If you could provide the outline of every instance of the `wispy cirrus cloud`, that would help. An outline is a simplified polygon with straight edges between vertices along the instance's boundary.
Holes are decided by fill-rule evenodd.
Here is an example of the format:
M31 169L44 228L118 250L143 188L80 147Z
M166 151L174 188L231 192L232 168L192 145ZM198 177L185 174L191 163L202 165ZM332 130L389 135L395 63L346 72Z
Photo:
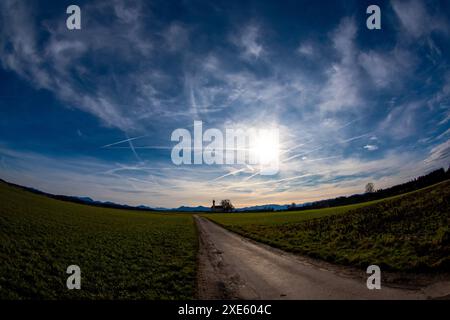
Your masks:
M355 108L361 105L362 100L359 89L359 82L354 80L360 78L359 71L354 62L357 58L358 51L356 47L355 40L357 33L357 29L355 21L350 18L343 18L336 29L331 34L331 40L334 48L339 56L338 61L332 64L330 71L328 71L328 79L320 94L322 101L319 108L324 111L330 111L332 112Z
M146 130L140 120L157 115L161 117L170 116L175 104L164 91L171 81L168 74L157 66L153 53L156 43L159 39L158 31L149 32L146 28L149 11L144 9L145 3L141 1L126 2L117 0L112 2L100 1L83 6L83 22L87 31L69 32L64 25L53 20L37 21L34 12L39 11L36 5L29 6L22 2L9 0L2 3L3 20L1 33L2 43L0 50L2 63L5 69L14 71L37 87L51 91L67 105L90 113L102 120L104 124L127 131ZM188 35L180 25L172 24L168 28L164 36L167 40L167 50L172 51L183 43L182 39ZM100 76L95 73L98 68L104 68L107 73ZM108 14L112 21L107 22L97 18ZM95 53L103 55L104 59L91 59ZM120 65L122 69L127 66L128 70L125 74L115 67ZM47 40L41 42L42 34L46 34Z
M448 20L438 12L438 11L435 7L432 13L430 11L423 1L415 0L397 0L392 2L392 6L396 14L400 21L403 28L408 34L414 38L425 36L427 36L432 32L442 32L448 34L450 30L449 27Z
M434 163L443 164L444 167L448 166L448 162L447 162L450 157L450 139L432 148L429 153L428 157L424 160L426 164L427 163Z
M39 128L49 128L45 117L56 116L61 123L50 136L65 135L74 108L86 115L73 131L78 140L71 150L74 158L95 174L94 179L80 166L54 166L54 160L71 148L71 143L57 144L56 139L44 141L32 132L27 122L11 127L15 116L20 117L20 109L6 99L0 101L6 109L3 136L7 137L7 129L31 143L20 143L14 138L6 138L11 151L22 151L16 168L6 153L2 156L3 174L37 187L44 186L46 190L65 190L57 177L68 177L67 193L80 191L83 179L90 186L93 196L123 202L170 206L208 202L211 197L229 197L239 205L272 202L298 202L356 192L369 180L380 186L388 186L448 162L444 141L447 137L450 99L449 78L448 16L438 2L396 1L383 5L383 11L393 16L383 20L383 30L369 34L356 5L348 3L345 10L333 12L335 18L294 30L298 22L308 18L302 10L294 14L275 10L268 12L258 3L237 8L227 2L216 3L213 11L202 11L211 4L168 3L161 7L144 1L106 1L82 2L83 30L69 33L63 22L65 8L48 12L31 2L6 0L1 2L0 57L3 75L20 78L24 86L51 93L55 108L64 109L40 114L33 101L27 110ZM272 178L259 176L257 169L238 166L209 166L175 167L170 160L170 132L177 128L192 129L193 120L203 120L205 128L249 128L276 127L280 129L282 141L280 174ZM48 146L38 158L31 157L24 146ZM86 139L99 139L96 151L85 146ZM46 172L51 178L44 184L40 172ZM30 165L33 161L42 163L38 172ZM172 14L172 4L184 14ZM63 161L72 164L68 156Z
M369 151L373 151L378 150L378 146L376 145L370 145L368 144L363 147L363 148Z
M258 59L266 52L261 41L262 33L260 25L254 23L250 23L240 28L231 37L232 43L239 47L242 51L242 56L247 59Z

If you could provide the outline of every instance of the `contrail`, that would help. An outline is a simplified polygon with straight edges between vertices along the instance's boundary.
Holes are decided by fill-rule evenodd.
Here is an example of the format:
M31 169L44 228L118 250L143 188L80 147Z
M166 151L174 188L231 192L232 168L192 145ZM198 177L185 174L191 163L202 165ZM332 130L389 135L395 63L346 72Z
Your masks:
M277 183L287 181L298 179L305 177L311 176L313 175L317 175L316 174L311 174L313 173L309 174L300 175L292 177L276 180L274 181L266 181L268 182L272 182Z
M368 117L369 116L362 116L364 117L357 118L351 121L336 129L336 131L340 130L354 123L364 119Z
M305 145L305 143L300 143L302 144L299 144L295 146L285 150L284 149L281 153L280 151L280 155L290 152L293 150L294 150L300 147Z
M340 158L340 156L331 156L329 157L320 158L312 159L307 159L303 161L305 162L312 162L325 160L337 158Z
M128 178L129 181L134 181L142 183L149 184L153 185L156 184L160 186L160 185L161 184L156 181L155 180L153 176L151 176L152 180L151 178L152 181L142 180L144 179L132 178Z
M272 180L257 182L250 184L242 184L245 186L251 186L269 184L274 183L278 183L287 181L294 180L306 177L316 175L321 174L323 173L308 173L310 174L305 174L287 178L285 178L277 180Z
M149 135L144 135L142 136L134 137L132 138L128 138L124 140L109 144L103 146L100 148L108 148L108 147L123 143L128 142L142 138L146 137Z
M136 158L139 162L143 162L142 161L136 151L132 142L132 139L128 138L128 137L127 135L129 145L132 151Z
M366 133L368 134L365 134L358 136L350 138L346 140L341 141L338 143L344 143L359 139L367 136L371 135L371 133Z
M320 147L319 147L303 153L297 154L286 159L281 162L286 162L299 157L302 156L306 155L313 152L324 148L324 146Z
M260 174L261 171L257 171L257 172L253 174L248 177L244 178L243 182L244 181L247 181L259 174Z
M241 168L243 169L239 169L231 172L219 177L212 180L212 181L216 181L231 175L234 175L235 174L246 170L246 168Z
M299 157L310 153L324 148L325 147L331 144L332 143L329 143L322 146L303 153L297 154L288 158L283 160L282 162L286 162ZM340 144L356 140L367 136L371 135L371 133L367 133L362 135L353 137L348 139L337 142L337 144Z

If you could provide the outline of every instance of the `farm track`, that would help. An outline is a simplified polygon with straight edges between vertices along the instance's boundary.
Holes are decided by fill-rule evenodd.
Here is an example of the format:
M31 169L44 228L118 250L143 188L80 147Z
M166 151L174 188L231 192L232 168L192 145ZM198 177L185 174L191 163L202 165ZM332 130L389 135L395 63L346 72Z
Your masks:
M365 278L361 275L347 268L312 262L312 260L291 254L242 237L225 229L203 217L194 216L199 233L200 243L197 288L197 297L203 299L352 299L433 299L450 297L450 281L440 281L421 288L390 287L382 283L381 290L367 290Z

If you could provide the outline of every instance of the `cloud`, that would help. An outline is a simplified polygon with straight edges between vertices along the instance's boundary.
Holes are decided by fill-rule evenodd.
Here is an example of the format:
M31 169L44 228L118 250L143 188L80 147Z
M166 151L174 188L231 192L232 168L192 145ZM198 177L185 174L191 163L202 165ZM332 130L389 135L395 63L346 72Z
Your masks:
M163 36L167 44L169 51L177 51L182 49L186 47L189 43L189 32L187 28L181 24L176 22L172 22L169 26L163 33Z
M390 52L384 53L372 51L366 52L361 52L358 56L358 62L364 70L368 73L374 84L378 87L399 86L407 73L411 73L413 71L414 59L410 53L404 50L396 48Z
M82 196L88 196L101 201L113 201L125 204L136 205L144 204L154 206L164 206L173 207L175 198L178 204L194 204L205 199L208 204L211 192L221 193L217 187L211 186L199 178L208 171L215 170L215 175L220 172L215 168L204 168L205 172L197 167L178 167L165 163L152 163L144 162L137 165L128 165L104 161L89 157L66 157L62 155L58 157L52 157L29 151L16 150L0 145L0 156L2 160L0 167L0 174L2 178L8 181L35 188L49 193ZM181 175L190 177L184 180L179 179ZM199 198L195 197L198 192Z
M127 131L148 130L148 124L142 125L142 121L157 114L159 119L171 115L171 111L177 106L176 102L165 98L165 91L169 84L153 55L153 45L157 36L155 32L147 32L142 0L127 2L116 0L112 2L100 1L83 6L83 23L86 28L75 32L67 30L63 24L51 19L43 21L41 27L36 20L35 13L40 10L19 1L1 1L0 57L4 69L13 71L36 87L49 90L68 106L80 109L98 117L105 125ZM173 24L168 28L169 51L182 43L181 39L184 34L180 26ZM95 73L99 68L105 70L103 75ZM108 22L97 17L110 17ZM103 59L92 59L97 55L101 55ZM129 70L125 73L119 70Z
M374 151L378 149L378 146L376 145L365 145L363 148L369 151Z
M443 75L443 79L440 90L437 91L430 99L428 104L432 107L436 105L441 106L446 110L447 110L444 119L443 118L439 124L440 125L444 124L450 120L450 111L448 107L448 106L450 102L450 71L448 71Z
M50 78L48 74L42 71L39 67L44 61L37 48L37 44L35 26L29 23L32 8L21 2L9 0L1 1L0 13L1 17L0 40L0 56L3 68L17 72L21 76L32 82L39 88L48 87L50 83Z
M380 133L387 134L391 137L395 139L400 140L409 137L414 134L417 130L417 123L418 117L417 113L425 104L421 101L414 101L412 102L396 106L392 109L386 117L379 125L378 130Z
M209 53L206 59L202 56L192 59L191 63L195 68L189 67L185 68L185 91L193 114L200 118L207 119L213 126L215 121L223 126L224 122L220 115L223 111L227 113L229 122L245 123L256 122L269 119L276 120L273 113L282 108L289 109L303 100L307 90L306 82L299 74L281 73L273 66L267 66L267 72L265 76L258 75L244 68L238 68L225 57L217 53Z
M356 25L354 20L350 18L343 18L336 29L331 33L331 40L336 51L339 57L339 61L331 66L331 70L328 73L328 80L320 94L322 101L319 106L322 111L328 111L335 112L350 108L355 108L361 104L362 100L360 96L358 84L359 71L355 65L355 60L357 60L357 49L355 44L355 40L357 33Z
M232 42L237 46L241 48L244 58L249 59L258 59L263 55L265 51L263 46L261 43L261 31L260 26L254 23L252 23L245 26L239 31L237 36L232 36Z
M311 57L314 55L315 51L314 47L311 43L307 42L304 42L300 44L301 45L297 48L297 52L302 55L304 56Z
M441 164L445 167L446 167L450 164L449 159L450 161L450 139L436 146L431 149L428 156L424 161L426 163Z
M397 0L392 2L393 8L401 23L403 28L408 34L414 38L418 38L423 36L427 36L434 31L441 32L447 34L450 30L445 18L438 13L433 13L429 12L422 1L416 0L410 0L406 1L402 0Z

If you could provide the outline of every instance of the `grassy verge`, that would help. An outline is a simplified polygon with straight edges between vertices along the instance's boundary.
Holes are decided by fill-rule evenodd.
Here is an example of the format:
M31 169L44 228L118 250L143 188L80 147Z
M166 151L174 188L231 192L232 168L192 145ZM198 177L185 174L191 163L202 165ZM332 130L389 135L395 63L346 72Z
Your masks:
M240 234L285 250L318 258L337 263L363 267L372 264L377 264L386 270L405 271L450 271L450 180L442 183L408 194L374 202L351 206L322 209L291 213L257 213L249 215L245 214L209 214L205 216Z
M177 214L160 214L93 207L60 201L37 195L0 183L0 299L190 299L194 296L197 243L196 231L191 215ZM66 268L72 264L80 265L82 278L81 290L67 290L66 285Z

